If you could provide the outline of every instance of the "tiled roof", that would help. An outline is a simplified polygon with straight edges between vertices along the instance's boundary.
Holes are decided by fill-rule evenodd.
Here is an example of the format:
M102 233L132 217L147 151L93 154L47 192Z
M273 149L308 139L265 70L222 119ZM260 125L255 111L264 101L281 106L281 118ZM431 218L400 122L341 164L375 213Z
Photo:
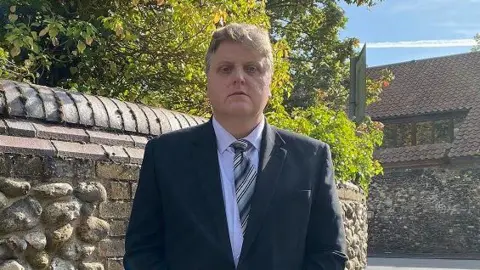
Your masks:
M459 133L454 140L452 149L449 154L449 157L455 157L476 156L480 156L480 98L478 98L477 101L478 102L476 106L470 110L464 122L461 126ZM480 90L480 84L479 86L479 92Z
M367 109L367 113L374 118L382 118L411 115L416 115L441 112L463 110L474 107L480 91L480 52L469 53L421 60L376 67L368 68L367 71L368 76L377 77L382 69L386 68L392 71L395 77L390 86L383 91L380 96L380 101L370 105Z
M134 163L140 163L143 157L143 149L149 138L175 130L203 123L206 119L160 108L150 107L114 99L67 91L60 89L6 80L0 80L0 152L7 153L34 154L77 158L104 159Z
M404 116L418 116L446 112L469 111L450 147L442 148L438 145L427 145L423 152L424 147L403 147L392 149L378 150L377 154L382 162L400 161L406 159L411 161L440 158L445 155L451 158L475 156L480 154L480 51L422 60L368 68L367 72L368 76L376 78L382 69L388 69L392 71L395 77L391 85L380 94L380 101L370 105L367 109L367 113L374 119L378 120L396 118ZM444 151L441 155L439 151Z
M441 143L437 144L425 145L420 145L395 148L390 148L380 149L375 152L374 157L377 159L381 160L383 164L389 163L393 163L411 161L419 161L441 159L445 157L447 152L451 147L451 143Z

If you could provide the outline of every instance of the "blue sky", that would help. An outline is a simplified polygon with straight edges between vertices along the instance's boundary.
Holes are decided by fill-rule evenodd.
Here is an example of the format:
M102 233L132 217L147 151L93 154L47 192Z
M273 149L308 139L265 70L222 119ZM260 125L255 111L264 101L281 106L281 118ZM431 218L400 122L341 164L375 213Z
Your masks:
M358 37L362 44L367 42L367 66L374 66L468 52L472 49L474 35L480 32L480 0L385 0L372 8L342 5L348 18L346 29L341 32L340 37Z

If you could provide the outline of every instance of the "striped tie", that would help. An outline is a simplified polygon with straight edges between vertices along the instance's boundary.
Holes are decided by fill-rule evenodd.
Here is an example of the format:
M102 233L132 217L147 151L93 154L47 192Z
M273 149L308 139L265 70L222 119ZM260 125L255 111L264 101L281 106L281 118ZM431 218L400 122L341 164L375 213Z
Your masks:
M245 151L251 146L247 140L241 139L231 144L231 146L235 151L234 160L234 175L236 191L237 202L240 214L241 226L242 226L243 234L245 234L246 227L250 209L250 199L253 193L254 189L257 172L253 164L251 164L250 160L244 156Z

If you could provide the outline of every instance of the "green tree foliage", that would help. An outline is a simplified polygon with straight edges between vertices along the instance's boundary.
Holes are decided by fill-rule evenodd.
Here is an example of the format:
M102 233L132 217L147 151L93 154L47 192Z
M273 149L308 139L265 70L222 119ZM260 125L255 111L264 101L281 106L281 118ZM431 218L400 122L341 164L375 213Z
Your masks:
M325 141L331 145L336 167L336 174L339 181L356 181L366 190L371 177L381 172L381 166L372 157L373 149L382 142L382 125L368 120L358 126L349 120L343 110L348 92L345 87L348 83L348 60L358 43L356 39L339 40L338 33L345 24L346 19L336 0L307 1L203 0L14 0L5 0L0 3L0 58L0 76L4 78L63 88L157 106L202 116L209 117L210 109L205 95L206 81L204 70L204 58L212 32L218 27L233 22L246 22L260 25L270 30L274 47L275 69L272 85L273 96L267 108L267 116L272 123ZM368 102L376 101L381 90L391 81L391 74L385 73L380 79L368 80ZM376 0L343 0L349 4L364 5L373 5Z
M475 36L474 38L477 43L477 45L472 48L472 51L480 51L480 33L476 35Z
M324 104L333 109L345 109L347 104L349 79L349 58L354 54L354 50L359 44L359 40L355 38L339 39L339 31L345 27L347 19L336 1L324 0L270 0L266 6L272 26L272 39L286 39L291 48L290 61L290 72L294 86L292 94L287 103L289 107L301 107L305 108L319 104ZM361 5L374 5L377 1L356 1L350 0L346 3ZM371 85L369 95L379 94L378 89Z
M368 187L372 177L383 172L380 163L372 158L374 149L382 144L383 136L383 126L381 123L372 121L368 117L361 125L357 126L350 120L344 111L335 111L330 109L323 105L319 105L305 109L300 109L296 108L291 114L285 114L277 112L271 112L267 114L269 121L277 126L297 132L315 138L319 139L327 143L331 146L332 156L334 160L336 177L341 181L352 181L360 186L364 191L368 191Z
M349 69L345 62L353 53L354 47L358 41L354 39L338 40L338 33L345 25L346 19L335 1L268 1L267 8L271 19L273 39L286 39L292 50L289 58L291 67L290 72L293 81L294 89L288 103L289 107L301 107L306 108L318 104L317 97L323 95L323 102L345 104L348 92L342 84L347 77Z

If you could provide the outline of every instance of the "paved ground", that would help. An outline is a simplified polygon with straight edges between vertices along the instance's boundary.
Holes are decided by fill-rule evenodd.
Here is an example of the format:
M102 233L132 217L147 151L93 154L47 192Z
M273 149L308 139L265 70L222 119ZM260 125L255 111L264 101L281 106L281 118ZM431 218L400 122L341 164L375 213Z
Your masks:
M368 265L366 270L430 270L480 270L480 260L457 260L435 259L417 259L395 258L368 258Z

